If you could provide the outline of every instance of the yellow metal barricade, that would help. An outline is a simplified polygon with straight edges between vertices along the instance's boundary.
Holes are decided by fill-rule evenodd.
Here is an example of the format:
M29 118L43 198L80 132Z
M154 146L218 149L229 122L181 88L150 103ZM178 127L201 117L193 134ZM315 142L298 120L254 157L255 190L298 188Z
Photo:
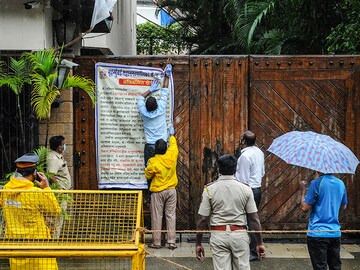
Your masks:
M11 191L0 190L1 217L0 222L1 229L0 236L0 269L7 269L44 269L137 269L141 270L145 269L145 262L144 239L137 228L143 227L142 191L80 191L76 190L66 191L62 190L42 191L25 191L21 190ZM94 268L94 264L99 264L99 268ZM118 263L124 260L124 264Z

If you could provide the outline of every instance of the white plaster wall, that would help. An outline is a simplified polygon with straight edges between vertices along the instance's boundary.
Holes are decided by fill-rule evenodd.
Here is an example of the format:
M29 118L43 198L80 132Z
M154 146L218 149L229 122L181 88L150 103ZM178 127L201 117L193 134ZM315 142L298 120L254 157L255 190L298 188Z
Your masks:
M52 8L48 8L43 5L41 8L25 10L23 3L27 0L0 0L0 50L37 50L54 47L52 23ZM89 34L85 36L82 42L82 46L101 48L108 48L112 51L114 55L136 55L136 9L137 7L136 0L119 0L113 10L114 21L111 32L107 34L99 33ZM44 4L45 0L39 0Z
M23 3L27 1L17 0L0 0L0 50L38 50L52 47L52 32L51 15L52 13L51 8L45 8L43 5L41 8L25 10Z
M151 6L144 6L138 5L137 10L137 24L141 24L149 21L158 25L160 25L160 19L159 21L160 16L159 15L157 19L155 15L156 7L155 5Z

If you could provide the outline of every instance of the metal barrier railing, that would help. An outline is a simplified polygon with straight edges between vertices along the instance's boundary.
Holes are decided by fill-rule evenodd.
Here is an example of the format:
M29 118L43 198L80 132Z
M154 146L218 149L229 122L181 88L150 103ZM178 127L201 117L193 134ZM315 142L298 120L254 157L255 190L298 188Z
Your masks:
M65 257L80 258L87 257L96 258L131 259L132 269L145 269L144 237L135 229L143 226L142 191L84 191L72 190L68 191L60 190L42 191L18 190L14 191L0 190L1 221L0 242L0 258L10 258L11 269L21 269L16 267L24 264L32 267L28 269L58 269L56 258L63 262ZM98 269L106 269L104 265Z

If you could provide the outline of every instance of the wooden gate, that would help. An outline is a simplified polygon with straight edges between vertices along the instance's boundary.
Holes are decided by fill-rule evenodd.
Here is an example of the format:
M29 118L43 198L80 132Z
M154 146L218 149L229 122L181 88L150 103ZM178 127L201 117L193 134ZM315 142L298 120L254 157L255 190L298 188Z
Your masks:
M347 57L259 57L252 56L250 60L250 76L251 80L249 118L249 128L257 134L259 143L266 155L266 174L263 183L263 195L260 214L262 222L266 228L285 228L290 229L305 228L308 218L307 214L302 213L299 206L300 198L299 181L313 179L313 171L294 166L289 166L274 155L265 151L270 145L273 139L287 132L294 130L305 131L309 130L328 135L339 141L344 143L359 155L359 142L360 138L359 127L360 120L359 69L359 58ZM349 200L349 208L346 212L341 214L342 226L349 227L354 220L359 206L358 194L360 185L355 180L359 181L359 173L356 177L346 176L340 176L346 184Z
M226 153L236 154L239 150L239 139L242 132L246 129L247 123L247 99L248 79L247 75L248 67L248 56L216 57L212 56L190 57L190 109L189 107L190 127L189 133L190 139L190 180L191 186L190 195L192 219L196 216L201 200L201 195L205 185L217 179L218 175L216 162L219 157ZM195 222L193 219L189 226L194 226Z
M349 146L360 157L360 77L359 73L360 57L350 56L293 57L217 56L177 56L170 58L158 56L136 56L115 58L95 57L79 57L74 60L81 65L75 73L94 78L95 63L99 62L160 67L164 68L167 62L172 62L175 82L175 98L174 119L180 154L178 166L179 185L177 189L179 198L177 213L177 229L194 228L196 215L204 185L217 179L216 159L224 153L238 154L239 150L239 140L243 130L252 129L258 135L257 144L266 154L266 174L263 183L263 196L260 208L260 217L265 229L289 229L304 228L308 218L300 211L298 181L312 178L311 171L288 165L266 151L273 139L287 131L295 130L312 130L330 135ZM80 92L75 95L74 109L76 162L75 183L77 189L97 189L95 154L95 126L94 111L87 97ZM357 194L360 190L359 168L355 176L342 177L347 185L349 205L346 215L341 216L344 228L355 228L360 222L360 198Z

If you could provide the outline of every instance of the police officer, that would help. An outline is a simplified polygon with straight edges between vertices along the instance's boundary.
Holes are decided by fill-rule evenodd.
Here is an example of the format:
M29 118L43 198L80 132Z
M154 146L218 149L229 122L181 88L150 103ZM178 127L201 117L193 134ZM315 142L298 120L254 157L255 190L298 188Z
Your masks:
M210 244L213 254L213 265L215 270L239 270L250 269L249 254L249 237L246 230L247 226L252 230L260 232L261 228L253 193L250 187L236 180L234 176L236 169L237 162L236 158L230 155L224 155L219 158L218 162L220 175L218 180L206 186L202 195L202 201L198 212L199 216L197 223L197 230L205 230L210 221L211 236ZM256 237L257 243L256 248L259 259L265 258L265 247L263 243L261 233L254 233ZM204 250L201 242L203 233L197 233L196 242L196 257L200 260L204 260Z

